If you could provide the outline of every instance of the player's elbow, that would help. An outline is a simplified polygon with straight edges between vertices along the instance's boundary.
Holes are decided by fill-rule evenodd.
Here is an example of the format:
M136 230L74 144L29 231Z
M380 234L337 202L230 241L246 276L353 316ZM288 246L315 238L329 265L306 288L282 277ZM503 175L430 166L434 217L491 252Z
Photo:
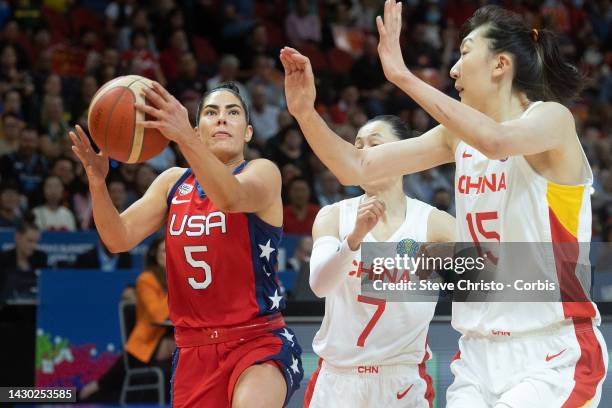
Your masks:
M103 243L109 251L110 252L114 254L125 252L126 252L132 249L133 248L129 246L129 244L126 240L122 240L118 238L114 238L114 239L107 240L103 240Z
M502 138L498 137L491 137L493 138L488 138L482 141L477 148L481 153L485 155L488 159L493 160L502 160L508 157L508 155L505 151L505 147Z
M337 175L338 181L344 186L351 186L360 185L365 182L365 171L362 170L361 166L356 166L353 168L351 168Z

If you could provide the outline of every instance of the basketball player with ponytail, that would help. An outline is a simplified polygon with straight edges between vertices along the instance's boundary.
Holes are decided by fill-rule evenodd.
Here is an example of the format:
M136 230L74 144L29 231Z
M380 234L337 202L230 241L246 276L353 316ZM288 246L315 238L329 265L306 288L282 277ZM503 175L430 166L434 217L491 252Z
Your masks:
M313 349L320 357L318 369L311 377L305 397L305 408L334 407L341 408L400 407L429 408L434 400L433 384L425 366L431 355L427 342L428 329L436 307L436 301L387 302L382 298L361 295L361 273L348 274L356 268L352 261L360 262L361 242L455 242L455 221L453 217L418 200L407 197L403 191L401 175L362 184L364 195L339 202L322 208L317 216L313 228L314 243L310 263L310 282L313 292L320 297L325 297L325 314L322 324L313 341ZM409 134L407 127L397 116L385 115L373 118L359 130L355 143L356 148L366 150L378 145L405 139ZM398 273L388 277L385 282L398 283L406 279L406 275Z
M456 211L458 242L538 242L571 245L575 264L580 254L578 244L591 240L590 189L594 179L576 132L573 116L564 105L581 91L582 78L575 67L563 60L553 33L528 27L520 16L496 6L486 6L476 11L466 24L460 48L461 56L450 72L461 99L457 101L420 80L405 65L400 47L402 5L394 0L386 0L383 19L376 18L380 39L378 50L386 77L428 112L440 125L419 137L360 151L333 133L313 108L316 95L310 60L293 49L285 47L281 52L289 111L294 115L313 150L344 184L361 184L384 177L413 173L451 162L456 162ZM565 297L569 293L561 287L562 302L520 303L453 303L452 326L462 334L457 355L450 368L456 377L447 394L447 407L561 407L598 406L607 369L607 348L599 330L600 316L595 303ZM534 266L553 270L559 275L575 279L575 272L554 252L546 265ZM479 186L476 182L485 178L490 181ZM493 174L498 183L490 183Z
M171 168L159 175L144 195L120 215L113 205L104 182L108 171L108 160L104 152L95 154L82 128L70 133L74 151L86 169L92 198L94 219L99 233L106 246L113 252L126 252L166 224L166 264L170 318L174 326L177 349L174 356L170 401L173 407L284 407L302 379L301 349L293 332L285 324L280 312L285 306L276 279L278 247L282 231L281 175L278 169L272 162L262 159L245 162L244 147L254 133L248 119L248 109L234 84L220 85L203 95L195 130L190 124L186 108L156 82L152 87L143 90L149 105L134 105L150 117L141 126L160 130L165 137L176 142L191 168Z

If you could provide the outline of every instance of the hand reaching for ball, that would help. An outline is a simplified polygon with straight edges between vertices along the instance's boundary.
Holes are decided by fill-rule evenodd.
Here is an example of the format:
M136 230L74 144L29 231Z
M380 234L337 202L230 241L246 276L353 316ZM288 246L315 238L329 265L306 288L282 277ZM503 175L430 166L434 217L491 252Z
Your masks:
M180 144L196 137L195 131L190 123L187 109L180 102L158 83L153 81L151 88L147 87L143 87L143 95L150 105L138 104L134 104L135 108L143 112L156 120L145 120L137 123L146 128L151 128L159 130L166 138Z
M82 163L86 171L90 186L94 187L98 187L105 184L105 180L109 170L109 164L108 157L101 150L98 154L93 150L88 137L84 130L78 125L75 127L76 133L70 130L69 135L73 143L72 149L73 151Z

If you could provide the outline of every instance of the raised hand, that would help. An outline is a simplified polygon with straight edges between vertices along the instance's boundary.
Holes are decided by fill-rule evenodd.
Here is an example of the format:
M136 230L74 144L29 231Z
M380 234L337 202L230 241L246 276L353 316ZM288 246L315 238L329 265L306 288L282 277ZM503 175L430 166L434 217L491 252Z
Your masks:
M400 44L400 39L402 20L402 2L396 3L396 0L386 0L384 7L384 20L379 16L376 17L376 22L379 34L379 39L378 52L385 75L389 81L394 82L409 71L403 60Z
M105 184L105 180L109 170L109 163L108 158L104 152L95 153L84 130L78 125L75 127L76 133L70 130L69 135L73 143L72 149L85 168L90 186L97 187Z
M289 112L295 117L298 118L303 115L314 110L314 106L316 95L316 91L313 72L309 59L294 49L289 47L285 47L281 50L280 59L285 71L285 93Z
M376 225L383 216L385 212L385 204L375 196L365 199L359 206L355 226L347 238L349 246L352 250L356 250L360 245L364 238Z
M143 95L151 105L135 104L135 108L156 119L140 121L137 124L147 128L153 128L157 129L168 139L180 143L188 140L197 136L194 129L190 123L187 109L180 102L158 83L153 81L152 88L144 87L143 91Z

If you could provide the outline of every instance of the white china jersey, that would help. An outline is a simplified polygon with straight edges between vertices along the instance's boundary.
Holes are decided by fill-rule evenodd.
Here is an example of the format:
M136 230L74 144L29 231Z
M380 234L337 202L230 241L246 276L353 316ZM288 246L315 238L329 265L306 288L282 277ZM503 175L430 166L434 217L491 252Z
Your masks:
M581 287L574 270L566 270L571 263L588 265L588 253L578 245L591 240L591 213L590 196L593 177L589 164L583 151L582 182L578 185L560 185L549 181L537 173L523 156L512 156L502 160L492 160L464 142L460 142L455 152L456 167L455 188L458 242L500 242L563 243L563 251L553 245L547 245L548 251L542 251L542 246L530 245L533 258L539 260L533 264L533 268L546 268L537 272L556 275L562 299L566 299L568 294ZM501 335L506 336L538 330L574 317L591 318L599 322L599 315L596 305L591 302L453 302L452 326L461 333L489 336ZM511 263L519 261L503 257L504 246L499 246L498 270L512 274ZM540 102L535 102L525 111L524 116Z
M313 341L313 349L325 361L338 367L349 367L363 365L374 365L420 364L432 354L428 352L427 337L429 324L434 314L436 302L392 302L361 295L361 279L353 271L357 269L353 263L346 266L347 277L325 300L325 314L322 324ZM404 239L411 239L417 242L426 242L428 219L433 207L417 200L407 197L407 208L405 220L386 242L398 242ZM339 236L342 241L353 229L356 221L358 206L365 196L339 201ZM405 275L397 275L384 280L385 282L405 280ZM369 234L364 238L364 242L376 242L373 235ZM412 275L408 279L415 280L416 276Z

